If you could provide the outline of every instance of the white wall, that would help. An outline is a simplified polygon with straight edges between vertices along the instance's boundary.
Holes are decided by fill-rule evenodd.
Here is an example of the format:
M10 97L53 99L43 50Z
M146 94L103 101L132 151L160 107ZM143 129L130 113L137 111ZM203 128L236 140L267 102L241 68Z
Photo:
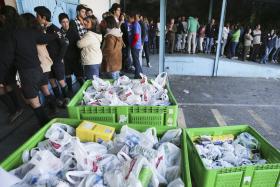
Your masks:
M110 2L111 4L116 3L120 3L120 0L80 0L80 3L83 4L87 5L87 6L93 10L93 13L98 19L100 22L102 19L102 14L108 11L110 7Z
M16 8L16 0L4 0L6 6L7 5L12 6Z

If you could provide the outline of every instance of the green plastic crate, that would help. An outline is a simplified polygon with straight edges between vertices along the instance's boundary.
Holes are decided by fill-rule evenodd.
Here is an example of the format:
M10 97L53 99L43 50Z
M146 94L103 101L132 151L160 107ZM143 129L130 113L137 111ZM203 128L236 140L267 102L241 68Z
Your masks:
M280 152L275 148L263 137L255 130L251 127L247 125L241 125L237 126L216 127L210 128L197 128L189 129L185 130L187 137L188 151L190 156L189 159L190 167L192 176L195 182L198 187L279 187L280 185L279 181L280 173ZM252 135L260 142L261 146L260 150L263 157L268 160L268 164L263 165L247 166L237 167L218 169L207 169L204 165L192 141L195 136L204 135L215 135L232 134L236 136L243 132L247 132Z
M170 101L172 105L168 106L81 106L80 104L83 98L83 93L88 87L92 85L92 81L88 79L85 83L73 98L67 106L69 118L78 119L90 120L97 121L103 121L115 123L119 122L120 118L124 117L129 120L125 122L129 124L134 124L156 126L177 126L178 104L174 96L171 91L170 87L167 85L168 94Z
M45 136L46 131L50 128L52 124L58 122L70 125L74 127L76 127L83 121L75 119L70 119L56 118L58 119L54 119L47 124L42 128L25 143L21 146L0 164L1 167L7 171L9 171L17 167L22 164L22 154L25 150L29 150L37 146L37 144L41 141L45 139L44 134ZM192 187L191 176L190 178L189 161L186 140L186 133L187 132L183 131L182 140L182 148L181 146L182 154L182 179L184 182L186 187ZM160 138L167 130L168 130L176 128L177 127L154 127L157 129L157 133ZM132 128L142 132L149 128L150 128L150 126L142 125L130 125L128 126ZM103 122L102 124L114 127L115 128L117 132L121 129L122 125L118 125L109 123L107 122Z

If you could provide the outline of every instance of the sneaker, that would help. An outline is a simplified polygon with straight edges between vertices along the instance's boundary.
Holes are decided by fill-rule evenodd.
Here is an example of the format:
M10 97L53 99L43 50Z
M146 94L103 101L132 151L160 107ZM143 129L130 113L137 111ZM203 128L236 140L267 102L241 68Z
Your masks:
M147 67L150 68L152 67L150 63L147 63Z

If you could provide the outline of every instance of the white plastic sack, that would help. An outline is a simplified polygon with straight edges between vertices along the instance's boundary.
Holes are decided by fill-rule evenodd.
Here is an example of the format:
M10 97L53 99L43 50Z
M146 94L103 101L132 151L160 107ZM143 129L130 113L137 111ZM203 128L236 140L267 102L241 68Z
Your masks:
M171 129L173 130L168 130L163 136L160 140L160 143L169 142L174 144L178 146L180 146L181 142L181 139L182 129Z
M105 81L101 79L96 76L93 76L93 79L92 84L95 90L98 91L103 91L109 89L109 88L111 85L109 81Z
M182 180L180 179L182 178L179 178L175 180L170 183L169 183L167 187L184 187L185 186Z

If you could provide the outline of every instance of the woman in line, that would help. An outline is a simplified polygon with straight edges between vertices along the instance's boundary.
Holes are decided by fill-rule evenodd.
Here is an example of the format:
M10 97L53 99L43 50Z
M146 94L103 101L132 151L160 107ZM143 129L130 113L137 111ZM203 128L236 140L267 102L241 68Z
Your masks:
M113 16L109 16L105 18L106 28L107 34L105 35L104 42L102 47L103 59L102 63L101 68L104 73L105 77L111 79L118 79L120 75L120 71L122 68L122 49L124 44L123 43L122 35L123 35L116 22Z
M88 31L83 37L82 39L78 41L77 46L82 49L81 54L82 62L84 69L84 74L86 79L92 79L94 75L98 77L99 77L100 71L100 65L102 61L102 52L100 48L102 40L102 36L100 33L99 24L97 18L94 16L89 16L84 19L85 25L85 26Z

